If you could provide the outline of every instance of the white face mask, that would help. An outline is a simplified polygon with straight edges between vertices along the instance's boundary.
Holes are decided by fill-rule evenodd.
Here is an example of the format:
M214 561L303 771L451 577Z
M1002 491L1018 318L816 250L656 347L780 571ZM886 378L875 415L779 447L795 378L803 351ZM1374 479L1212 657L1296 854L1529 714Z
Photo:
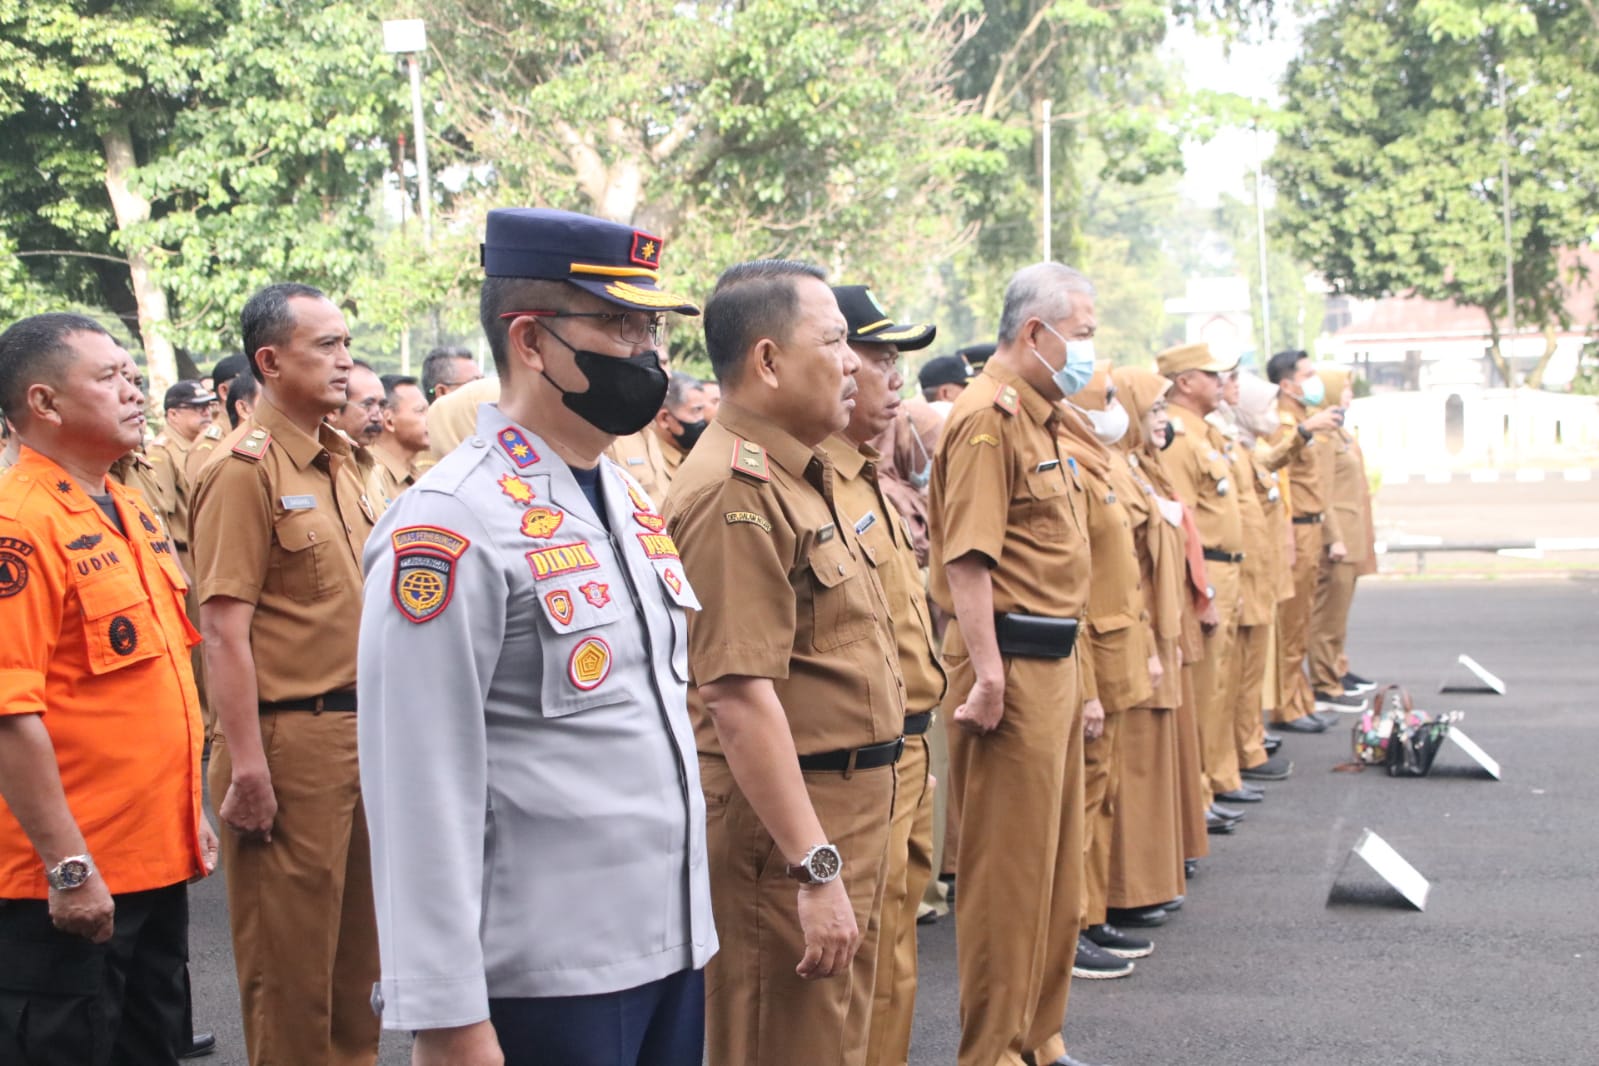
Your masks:
M1112 399L1104 411L1084 411L1091 424L1096 438L1103 444L1114 445L1124 437L1129 427L1130 421L1128 413L1118 400Z

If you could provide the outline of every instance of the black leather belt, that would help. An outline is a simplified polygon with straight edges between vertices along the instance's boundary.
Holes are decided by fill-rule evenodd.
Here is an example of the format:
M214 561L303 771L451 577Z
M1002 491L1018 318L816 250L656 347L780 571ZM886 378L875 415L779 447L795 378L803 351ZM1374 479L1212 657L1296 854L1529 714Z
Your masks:
M1078 619L1035 616L1009 612L1000 612L995 614L995 628L997 644L1002 654L1017 657L1062 659L1071 657L1079 625Z
M1296 515L1292 518L1292 523L1298 525L1304 525L1319 524L1324 521L1324 513L1314 513L1316 514Z
M801 771L844 772L872 769L895 764L904 750L904 739L902 735L890 741L858 748L799 756L798 760Z
M189 549L189 545L185 542L174 540L173 544L176 551L186 553Z
M1203 553L1204 559L1208 561L1231 563L1241 563L1246 556L1241 551L1236 553L1223 551L1218 549L1204 548Z
M358 709L356 692L351 690L343 690L325 694L321 696L304 699L259 703L260 713L309 712L319 714L325 711L336 712L354 712Z
M934 711L930 710L908 715L904 718L903 733L906 737L925 734L931 726Z

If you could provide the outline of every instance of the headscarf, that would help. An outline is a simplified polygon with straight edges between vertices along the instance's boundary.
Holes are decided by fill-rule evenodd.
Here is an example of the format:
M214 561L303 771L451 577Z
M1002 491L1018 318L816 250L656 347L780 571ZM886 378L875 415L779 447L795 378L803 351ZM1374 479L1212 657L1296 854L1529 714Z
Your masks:
M1110 381L1108 368L1097 368L1087 385L1069 398L1069 402L1059 405L1060 411L1057 433L1066 451L1082 467L1101 480L1108 474L1111 458L1110 451L1095 435L1091 424L1073 405L1082 409L1099 411L1107 408L1106 391Z
M1138 458L1138 469L1162 497L1175 498L1175 490L1162 466L1160 450L1153 442L1143 440L1142 423L1155 402L1165 398L1173 383L1163 376L1143 368L1122 366L1112 370L1110 376L1118 390L1118 394L1131 415L1128 432L1118 446Z
M1343 390L1349 385L1350 373L1347 369L1340 367L1317 368L1316 372L1324 384L1324 398L1320 408L1327 408L1341 406Z
M1233 411L1242 428L1257 438L1266 437L1275 432L1279 424L1277 409L1278 388L1256 374L1240 371L1239 376L1239 402Z

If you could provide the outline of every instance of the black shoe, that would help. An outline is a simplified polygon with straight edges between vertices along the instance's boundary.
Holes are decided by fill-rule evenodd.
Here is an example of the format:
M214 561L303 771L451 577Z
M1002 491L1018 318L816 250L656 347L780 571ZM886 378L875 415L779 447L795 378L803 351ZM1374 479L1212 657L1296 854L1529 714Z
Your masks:
M1157 906L1127 909L1115 908L1107 908L1107 922L1119 927L1134 928L1151 928L1166 924L1170 915L1163 909Z
M1205 816L1207 833L1215 835L1224 835L1233 833L1239 824L1237 820L1223 818L1212 811L1207 811Z
M1313 714L1290 721L1275 724L1275 728L1285 732L1309 734L1317 734L1325 732L1328 728L1327 724Z
M1184 872L1185 880L1191 880L1196 878L1199 872L1199 861L1196 859L1184 859Z
M916 924L919 926L926 926L934 924L938 922L940 916L938 911L929 907L927 910L919 912L916 918Z
M1264 735L1263 748L1268 756L1274 755L1281 747L1283 738L1279 735L1268 732Z
M1245 816L1245 812L1213 803L1209 810L1221 818L1233 821L1239 821L1243 820Z
M1269 758L1266 762L1254 767L1245 768L1240 771L1242 777L1248 780L1279 781L1287 779L1291 775L1293 768L1293 763L1285 758L1274 756Z
M192 1059L211 1055L216 1049L216 1036L210 1032L194 1032L190 1037L187 1048L179 1052L178 1057L182 1059Z
M1314 696L1316 712L1328 712L1358 713L1364 710L1367 702L1364 696L1341 693L1316 692Z
M1093 980L1114 979L1130 975L1134 969L1134 964L1126 959L1115 956L1096 945L1084 935L1079 935L1072 972L1074 977Z
M1350 671L1340 679L1345 693L1361 694L1370 693L1377 688L1376 683Z
M1181 910L1186 900L1186 895L1180 895L1174 899L1161 904L1161 908L1171 913L1174 913Z
M1265 797L1265 791L1243 782L1238 788L1228 792L1215 794L1213 799L1225 801L1227 803L1255 803L1262 802Z
M956 901L956 875L952 874L940 874L938 878L945 886L945 901L952 910Z
M1310 716L1321 722L1325 726L1329 729L1335 728L1342 724L1339 713L1331 711L1323 711L1319 712L1313 712Z
M1151 941L1132 936L1107 923L1088 927L1082 934L1095 945L1111 955L1124 959L1134 959L1146 957L1152 954L1154 946Z

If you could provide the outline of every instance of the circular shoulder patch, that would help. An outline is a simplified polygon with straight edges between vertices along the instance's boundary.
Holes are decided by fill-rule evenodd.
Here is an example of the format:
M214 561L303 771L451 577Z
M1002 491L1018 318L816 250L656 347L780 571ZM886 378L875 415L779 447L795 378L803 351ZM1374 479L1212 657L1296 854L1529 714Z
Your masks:
M119 614L110 621L108 629L108 635L112 651L121 656L131 655L138 647L138 634L132 620Z
M29 570L25 559L18 553L7 550L0 550L0 598L6 598L20 593L27 586Z

